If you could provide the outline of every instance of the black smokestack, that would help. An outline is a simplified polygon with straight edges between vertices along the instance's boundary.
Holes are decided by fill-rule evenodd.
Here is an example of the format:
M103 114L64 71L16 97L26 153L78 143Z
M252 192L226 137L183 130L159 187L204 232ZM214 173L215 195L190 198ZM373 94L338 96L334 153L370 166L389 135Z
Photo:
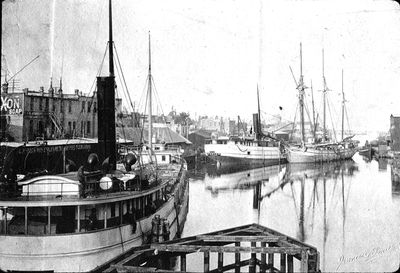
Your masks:
M116 135L115 112L115 103L114 80L113 76L108 77L97 77L97 91L98 113L98 132L99 154L100 160L101 162L108 158L109 158L109 163L114 171L116 167Z

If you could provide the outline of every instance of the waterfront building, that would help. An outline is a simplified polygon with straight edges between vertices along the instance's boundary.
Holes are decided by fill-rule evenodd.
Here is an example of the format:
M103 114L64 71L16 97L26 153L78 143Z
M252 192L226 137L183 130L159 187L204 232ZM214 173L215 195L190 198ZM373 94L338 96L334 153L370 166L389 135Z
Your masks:
M60 80L60 87L53 87L51 82L48 92L45 92L44 87L40 87L38 91L29 90L28 88L23 89L22 92L8 92L8 85L3 85L2 89L0 109L1 109L1 119L2 123L0 135L2 139L12 141L28 141L38 139L51 139L81 137L87 137L92 138L97 137L97 100L96 96L89 96L76 89L73 94L64 93ZM120 98L116 98L116 113L120 113L122 101Z
M199 149L202 151L204 151L204 146L206 143L206 141L211 139L211 132L206 130L197 130L189 134L188 138L193 144L192 149L195 151Z
M396 152L400 152L400 116L395 116L391 115L390 118L390 136L391 140L390 147L392 151Z

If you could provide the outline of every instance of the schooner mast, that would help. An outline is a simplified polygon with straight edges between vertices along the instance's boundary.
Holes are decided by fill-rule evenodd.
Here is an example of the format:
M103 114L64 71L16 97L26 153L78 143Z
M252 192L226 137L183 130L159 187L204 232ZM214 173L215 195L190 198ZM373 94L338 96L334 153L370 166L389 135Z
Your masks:
M152 84L151 65L151 49L150 30L149 32L149 61L148 80L148 91L149 111L148 113L149 117L149 124L148 137L150 157L152 154Z
M300 43L300 77L299 82L297 88L299 92L299 103L300 109L301 135L301 139L302 145L305 145L305 134L304 115L304 92L305 88L303 79L302 66L302 43Z
M343 142L344 139L344 119L345 103L345 98L343 84L344 86L343 81L343 68L342 71L342 125L341 123L342 127L342 129L341 136Z
M327 139L326 126L326 93L328 90L326 82L326 80L324 72L324 49L322 49L322 69L323 87L323 91L322 89L323 95L323 141L324 143Z
M313 89L312 80L311 83L311 88L312 104L312 108L313 114L312 112L313 116L312 114L313 120L312 127L314 128L312 128L314 143L316 140L316 131L317 127L315 115L315 111L314 98Z

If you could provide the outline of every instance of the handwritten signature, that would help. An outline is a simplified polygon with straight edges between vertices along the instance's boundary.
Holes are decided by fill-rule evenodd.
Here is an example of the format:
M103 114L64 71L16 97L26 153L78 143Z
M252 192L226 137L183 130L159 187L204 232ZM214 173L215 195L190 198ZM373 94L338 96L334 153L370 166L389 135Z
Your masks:
M357 262L370 263L381 257L400 251L400 241L399 243L395 243L383 248L379 247L376 247L372 249L368 250L365 251L357 255L350 257L345 257L343 254L339 259L339 263L336 269L336 271L338 271L342 265L353 263Z

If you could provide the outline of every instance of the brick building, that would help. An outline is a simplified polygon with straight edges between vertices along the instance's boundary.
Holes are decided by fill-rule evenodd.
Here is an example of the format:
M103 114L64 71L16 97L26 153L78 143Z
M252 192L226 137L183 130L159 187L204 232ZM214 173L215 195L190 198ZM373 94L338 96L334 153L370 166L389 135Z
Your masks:
M97 100L96 95L92 96L83 95L79 90L75 90L75 94L64 94L62 88L53 88L52 85L46 93L43 87L40 87L39 91L33 91L26 88L19 92L8 92L7 86L3 85L2 89L0 109L1 109L1 117L0 138L12 141L25 141L34 140L38 138L49 139L80 137L97 137ZM121 112L122 99L116 98L116 113Z

